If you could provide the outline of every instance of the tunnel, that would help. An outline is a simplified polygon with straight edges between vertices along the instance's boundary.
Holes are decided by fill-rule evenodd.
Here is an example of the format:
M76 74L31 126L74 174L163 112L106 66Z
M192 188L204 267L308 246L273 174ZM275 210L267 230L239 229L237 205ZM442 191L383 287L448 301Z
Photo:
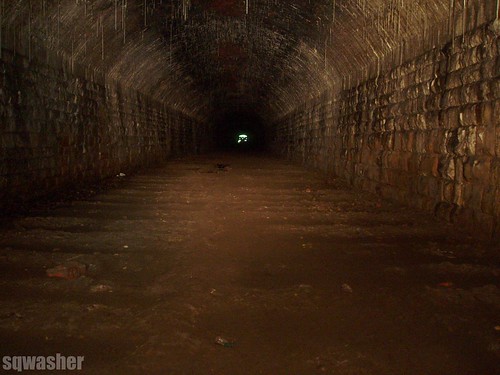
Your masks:
M500 159L499 0L0 0L0 352L2 373L183 374L491 375L500 373Z

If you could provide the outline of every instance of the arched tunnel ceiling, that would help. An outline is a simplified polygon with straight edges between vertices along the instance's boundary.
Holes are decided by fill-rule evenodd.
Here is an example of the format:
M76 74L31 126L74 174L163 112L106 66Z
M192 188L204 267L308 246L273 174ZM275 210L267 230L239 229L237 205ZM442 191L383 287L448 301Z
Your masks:
M102 71L108 79L135 88L187 114L203 118L243 107L266 117L275 117L326 91L349 86L376 73L392 60L401 59L409 53L416 54L463 32L463 25L478 24L494 18L498 4L495 0L1 0L2 43L4 47L15 49L35 58L48 54L59 54L74 62Z

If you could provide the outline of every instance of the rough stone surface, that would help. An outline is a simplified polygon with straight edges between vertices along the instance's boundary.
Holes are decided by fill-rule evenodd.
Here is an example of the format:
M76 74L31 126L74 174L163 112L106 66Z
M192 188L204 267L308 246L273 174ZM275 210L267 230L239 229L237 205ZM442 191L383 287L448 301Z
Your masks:
M101 77L91 76L86 79L73 76L63 69L36 63L20 56L4 51L0 65L0 187L0 207L4 210L17 204L75 184L80 185L163 160L170 156L180 155L202 151L208 129L193 119L174 111L136 91L107 83Z
M274 145L275 151L289 158L345 178L353 185L416 207L434 211L437 216L465 225L470 225L483 233L496 235L500 233L499 219L500 205L500 109L498 63L499 38L490 25L485 25L442 47L434 49L376 78L344 91L337 97L326 94L283 117L277 124Z

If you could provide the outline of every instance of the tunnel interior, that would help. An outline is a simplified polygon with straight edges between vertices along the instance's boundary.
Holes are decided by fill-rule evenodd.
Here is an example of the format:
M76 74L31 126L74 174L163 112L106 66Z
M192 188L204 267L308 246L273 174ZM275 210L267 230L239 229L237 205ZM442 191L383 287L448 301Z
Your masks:
M500 374L500 39L499 0L0 0L0 343L0 371L44 370L65 373L63 356L81 356L84 374L186 374L487 375Z
M2 102L2 197L13 205L47 195L79 180L83 184L115 175L121 170L132 170L175 156L206 152L215 148L262 149L347 180L353 186L426 210L451 221L471 223L492 233L498 230L498 75L498 1L460 0L355 0L46 0L36 1L14 0L1 2L0 10L3 83ZM248 133L248 141L234 144L238 132Z

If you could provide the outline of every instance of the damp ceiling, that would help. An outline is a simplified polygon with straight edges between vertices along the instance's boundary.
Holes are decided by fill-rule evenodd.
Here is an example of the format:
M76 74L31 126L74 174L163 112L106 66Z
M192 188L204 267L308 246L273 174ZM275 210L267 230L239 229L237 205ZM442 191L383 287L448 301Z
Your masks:
M1 45L33 59L44 60L56 55L74 64L103 73L108 81L135 88L187 114L203 118L244 108L266 118L274 118L325 92L350 87L417 54L448 41L451 35L461 35L464 28L468 29L495 18L498 7L497 0L163 0L0 0Z

